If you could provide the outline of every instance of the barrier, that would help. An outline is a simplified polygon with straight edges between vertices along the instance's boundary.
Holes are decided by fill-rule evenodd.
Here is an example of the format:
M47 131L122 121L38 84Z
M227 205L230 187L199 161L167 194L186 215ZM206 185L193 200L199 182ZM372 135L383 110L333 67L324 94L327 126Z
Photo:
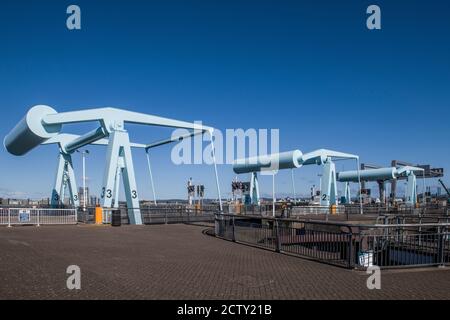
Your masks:
M294 219L284 219L269 217L249 217L227 214L216 214L215 234L217 237L274 251L306 258L343 267L350 268L366 269L372 266L377 266L381 268L437 266L443 266L450 265L450 223L445 222L435 223L364 224L357 224Z
M353 258L354 251L352 246L353 236L351 228L343 224L333 224L315 221L303 221L290 219L270 218L264 217L259 220L254 217L247 217L235 215L223 214L216 214L216 236L225 239L274 251L306 258L342 267L351 268L355 265Z
M111 224L112 216L113 211L119 210L120 209L104 208L96 208L96 224ZM99 223L99 217L101 217L101 221ZM98 211L102 212L99 215Z
M16 225L34 225L38 226L43 225L52 225L77 224L77 209L64 209L20 208L0 208L0 225L5 225L9 226Z

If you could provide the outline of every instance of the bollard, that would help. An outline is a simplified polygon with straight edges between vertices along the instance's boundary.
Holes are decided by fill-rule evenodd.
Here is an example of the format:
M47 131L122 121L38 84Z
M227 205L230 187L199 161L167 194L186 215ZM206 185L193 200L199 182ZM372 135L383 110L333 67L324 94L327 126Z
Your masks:
M96 207L95 210L95 224L102 224L103 209L100 207Z
M330 207L330 212L333 216L334 215L337 213L337 208L336 204L332 204Z

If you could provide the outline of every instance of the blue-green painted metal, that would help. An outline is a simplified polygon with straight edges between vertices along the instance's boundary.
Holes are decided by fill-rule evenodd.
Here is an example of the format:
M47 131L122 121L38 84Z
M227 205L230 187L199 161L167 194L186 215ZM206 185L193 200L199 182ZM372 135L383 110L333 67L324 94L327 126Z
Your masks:
M4 139L4 146L8 152L14 155L19 156L23 155L47 140L47 139L57 136L61 130L62 126L59 122L51 125L45 125L44 120L45 116L57 113L55 109L45 105L38 105L31 108L24 117L10 132Z
M320 199L321 205L328 206L331 204L337 204L337 193L336 172L335 165L333 161L338 160L354 159L358 160L360 158L357 155L325 149L319 149L305 154L299 150L295 150L286 152L267 155L236 160L233 166L234 172L238 174L247 173L252 173L263 171L276 171L280 169L287 169L298 168L304 165L323 165L323 180ZM252 188L256 188L258 184L254 177L257 175L252 175L251 180L252 184ZM253 195L258 193L251 189L249 194ZM252 199L252 203L260 202L259 199Z
M272 154L246 158L236 160L233 166L233 171L237 174L265 171L277 171L280 169L286 169L297 168L301 166L300 161L302 154L300 150L295 150L291 151Z
M60 151L59 162L53 195L60 197L64 197L64 191L61 187L65 182L70 181L69 187L72 198L76 197L76 191L75 178L70 154L79 148L88 144L102 144L106 141L107 147L106 167L103 180L101 199L103 207L110 208L117 202L118 188L118 180L122 176L125 189L129 217L132 224L142 224L139 206L139 195L136 184L135 174L131 151L132 144L129 139L129 135L125 128L126 123L179 128L213 133L214 128L192 123L114 108L101 108L59 113L53 108L43 105L38 105L31 108L24 117L11 131L4 139L4 145L7 151L15 155L23 155L41 144L58 143ZM99 128L82 136L60 134L63 124L74 124L83 122L98 122ZM104 141L106 137L110 138Z
M413 205L417 203L417 194L416 173L424 172L424 168L409 166L403 166L401 167L391 167L363 170L359 171L360 179L363 181L376 181L380 182L397 179L401 177L407 177L407 185L405 193L405 202L410 205ZM358 171L345 171L337 173L337 180L346 183L346 201L350 202L350 194L348 184L350 182L358 182Z
M366 181L390 180L395 178L396 168L380 168L378 169L373 169L361 170L359 171L361 180ZM354 170L355 171L345 171L337 173L337 180L340 182L358 182L358 171Z
M104 138L108 136L108 132L102 127L100 127L84 135L77 138L70 142L65 146L65 150L67 153L71 153L78 149L97 141Z

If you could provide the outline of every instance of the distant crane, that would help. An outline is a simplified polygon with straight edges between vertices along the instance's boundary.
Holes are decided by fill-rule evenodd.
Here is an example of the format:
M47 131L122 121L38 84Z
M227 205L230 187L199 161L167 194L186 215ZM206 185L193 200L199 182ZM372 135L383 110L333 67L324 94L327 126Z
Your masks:
M446 192L448 196L447 201L449 204L450 202L450 193L449 189L445 186L444 182L440 179L438 179L438 180Z

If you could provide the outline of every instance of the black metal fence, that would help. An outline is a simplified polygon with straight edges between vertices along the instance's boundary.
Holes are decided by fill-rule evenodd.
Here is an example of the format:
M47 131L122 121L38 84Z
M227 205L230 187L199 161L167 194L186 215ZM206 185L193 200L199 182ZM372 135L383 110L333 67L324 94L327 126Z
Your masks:
M214 219L216 211L203 210L203 209L188 208L181 206L176 206L174 207L168 207L158 208L160 207L141 208L142 223L147 224L162 224L181 223L185 223L214 222ZM122 214L128 216L126 208Z
M214 222L214 218L216 210L212 211L207 209L203 209L187 208L186 206L178 205L171 205L169 206L160 206L140 208L141 216L143 224L160 224L183 223L187 223ZM121 224L129 224L129 210L135 210L131 208L120 207L122 208L103 210L108 213L104 216L104 223L111 223L111 215L119 211ZM95 223L95 207L88 207L86 211L78 210L78 222L87 223Z
M405 214L412 215L423 214L435 214L444 215L449 208L446 206L434 204L421 204L417 205L399 204L394 205L388 204L387 205L381 204L366 204L362 206L363 214L376 214L380 215L387 214ZM348 214L361 214L361 206L358 204L344 204L342 212Z
M450 241L449 224L446 217L425 217L421 216L404 218L398 217L391 220L385 220L385 224L368 227L360 232L358 241L359 252L364 253L367 264L371 264L385 268L413 266L445 265L450 263Z
M396 235L376 235L367 237L367 250L364 251L367 258L372 260L371 264L383 267L427 266L428 265L444 265L450 263L450 250L449 233L440 230L436 233Z
M263 217L259 219L227 214L217 214L216 219L216 236L229 240L275 251L294 255L348 268L365 268L376 265L382 268L441 265L450 264L450 238L448 230L449 223L404 224L398 225L357 225L319 221L304 221Z
M216 222L218 225L216 229L216 236L220 237L225 239L260 247L278 252L283 252L324 262L345 267L351 267L354 265L352 247L353 236L351 228L341 225L332 225L322 222L300 222L296 220L292 220L272 218L264 218L259 221L254 219L250 220L245 217L225 214L216 216Z

